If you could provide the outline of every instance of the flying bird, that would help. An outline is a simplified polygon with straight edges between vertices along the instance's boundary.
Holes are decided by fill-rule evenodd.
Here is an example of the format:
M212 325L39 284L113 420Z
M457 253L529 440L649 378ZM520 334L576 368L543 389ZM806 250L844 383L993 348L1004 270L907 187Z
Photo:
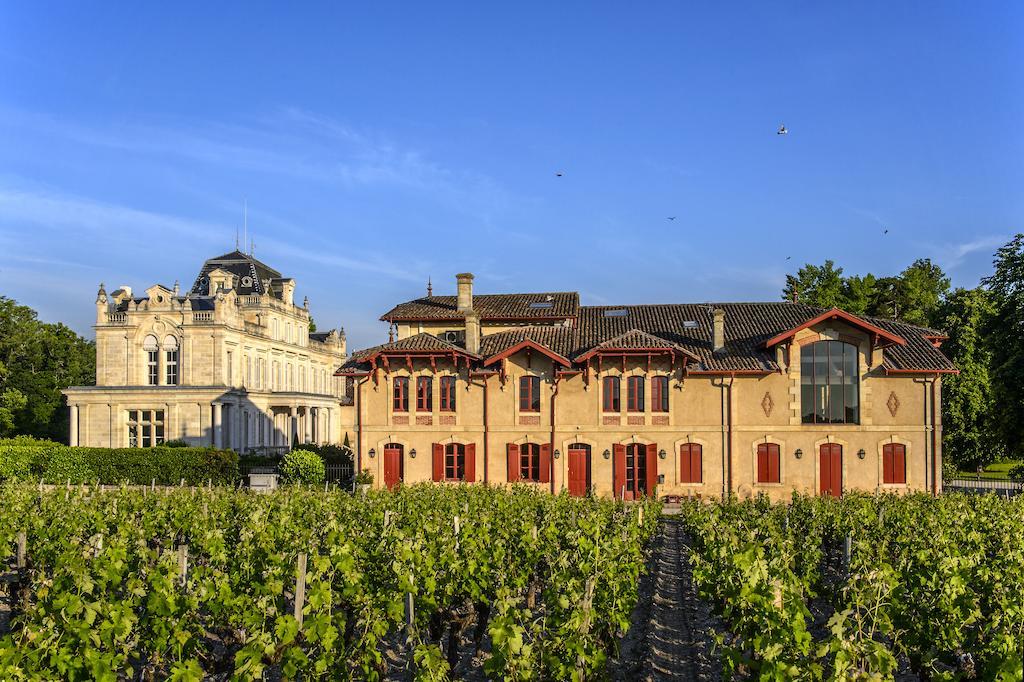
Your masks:
M671 221L674 221L676 218L676 216L669 216L667 219Z
M563 177L563 172L557 172L555 173L556 177Z
M786 259L787 261L791 260L791 256L787 256Z
M887 227L885 230L884 228L883 234L888 234L889 231Z
M777 135L784 135L788 134L788 130L786 129L785 125L780 125L780 126L777 131Z

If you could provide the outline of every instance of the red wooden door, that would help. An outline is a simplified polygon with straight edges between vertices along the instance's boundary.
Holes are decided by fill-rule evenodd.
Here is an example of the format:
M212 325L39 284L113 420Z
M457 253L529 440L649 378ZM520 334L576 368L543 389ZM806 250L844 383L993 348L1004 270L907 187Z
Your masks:
M394 489L402 480L402 449L400 445L386 445L383 451L384 463L384 480L385 486L389 489Z
M820 494L840 497L842 493L842 448L840 444L821 444L819 457L820 465Z
M579 497L585 496L590 486L589 475L589 448L569 446L568 451L568 488L570 496Z
M647 446L640 444L630 444L625 447L625 463L624 500L634 500L649 493L649 456ZM654 457L656 470L656 453Z

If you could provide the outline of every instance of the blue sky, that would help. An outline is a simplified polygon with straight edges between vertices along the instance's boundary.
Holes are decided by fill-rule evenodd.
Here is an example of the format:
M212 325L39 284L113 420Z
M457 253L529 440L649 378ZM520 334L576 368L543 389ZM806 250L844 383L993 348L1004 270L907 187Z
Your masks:
M378 343L387 329L375 319L395 302L422 295L429 275L437 293L454 293L454 272L476 272L478 292L577 289L589 304L777 299L787 271L832 257L849 272L895 273L918 257L933 257L961 286L973 286L989 269L994 249L1024 227L1024 7L1019 3L765 3L740 9L678 3L302 3L1 3L0 8L0 291L90 336L96 285L190 284L203 259L232 249L246 199L257 256L298 281L298 296L308 295L319 327L346 326L352 348Z

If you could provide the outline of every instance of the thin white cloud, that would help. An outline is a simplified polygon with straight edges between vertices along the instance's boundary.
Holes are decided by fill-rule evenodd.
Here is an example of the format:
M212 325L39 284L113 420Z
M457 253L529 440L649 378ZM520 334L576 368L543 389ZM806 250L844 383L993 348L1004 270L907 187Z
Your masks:
M1000 247L1007 243L1012 238L1011 234L980 237L962 243L951 243L939 246L934 259L947 269L951 269L957 267L971 254L982 251L992 254Z

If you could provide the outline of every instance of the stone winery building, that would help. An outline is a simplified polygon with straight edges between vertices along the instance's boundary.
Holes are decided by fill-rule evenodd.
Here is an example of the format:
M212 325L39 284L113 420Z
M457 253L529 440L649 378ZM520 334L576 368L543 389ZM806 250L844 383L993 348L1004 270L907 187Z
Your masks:
M295 281L239 250L205 261L190 291L156 284L137 295L126 285L108 294L101 284L96 299L96 385L65 389L70 412L70 445L112 447L147 447L179 439L194 445L210 445L243 451L289 447L294 442L338 442L344 432L342 411L344 381L334 375L347 358L344 330L311 333L308 299L298 306L294 301Z
M154 284L139 296L126 286L108 294L101 285L96 301L97 385L67 388L71 444L146 448L172 439L245 451L285 449L296 443L341 443L349 433L358 469L369 469L379 486L435 480L531 484L550 491L632 498L653 493L708 496L766 494L778 500L796 492L837 495L849 490L938 491L941 485L941 377L957 371L939 348L945 337L933 329L788 302L582 306L577 293L474 294L472 274L457 275L457 295L424 297L398 304L380 318L389 324L389 342L347 355L344 331L309 333L309 302L294 303L295 281L238 250L205 262L189 292Z
M389 343L353 353L337 374L349 380L358 467L370 470L379 486L425 481L526 482L551 491L632 498L650 493L706 496L766 494L778 500L794 492L837 495L852 489L938 492L941 485L941 379L956 370L938 348L945 337L933 329L787 302L600 306L581 306L577 292L475 295L472 274L460 274L455 296L428 296L397 305L380 318L390 325Z

